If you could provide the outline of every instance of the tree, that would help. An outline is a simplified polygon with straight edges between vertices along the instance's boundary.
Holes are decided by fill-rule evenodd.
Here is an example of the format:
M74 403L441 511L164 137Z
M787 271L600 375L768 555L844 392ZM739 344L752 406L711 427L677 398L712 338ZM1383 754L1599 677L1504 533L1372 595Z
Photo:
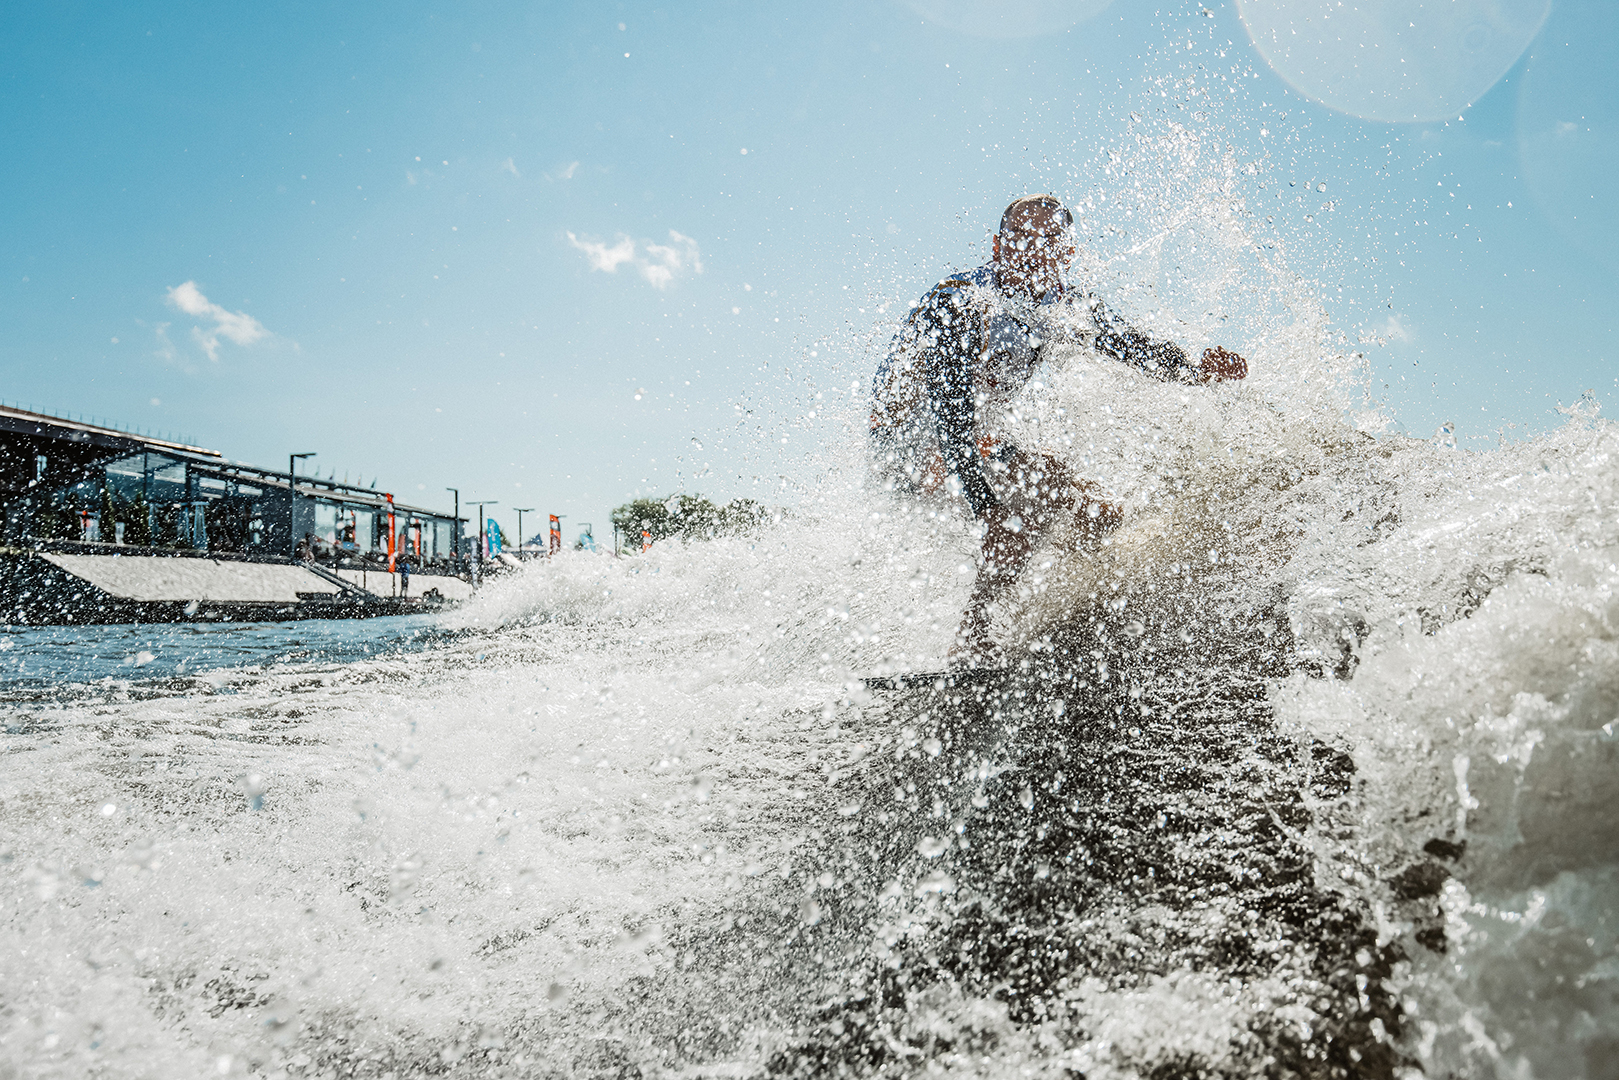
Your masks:
M739 498L723 505L717 505L702 495L676 494L661 500L648 498L637 499L616 508L610 514L613 525L633 543L646 530L654 542L676 536L694 540L747 532L763 524L771 514L762 504L752 499Z

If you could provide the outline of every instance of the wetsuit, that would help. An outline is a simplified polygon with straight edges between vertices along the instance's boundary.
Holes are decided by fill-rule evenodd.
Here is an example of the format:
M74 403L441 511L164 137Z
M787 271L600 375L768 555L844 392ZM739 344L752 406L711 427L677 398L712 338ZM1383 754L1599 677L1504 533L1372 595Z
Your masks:
M919 487L927 449L937 448L975 516L982 517L999 502L982 470L983 455L1007 456L1015 452L1008 444L981 440L981 414L1014 396L1028 381L1048 344L1082 345L1161 378L1195 381L1200 373L1178 345L1155 339L1133 328L1095 296L1060 284L1033 301L1000 288L993 262L939 283L912 309L874 378L872 433L880 465L900 482Z

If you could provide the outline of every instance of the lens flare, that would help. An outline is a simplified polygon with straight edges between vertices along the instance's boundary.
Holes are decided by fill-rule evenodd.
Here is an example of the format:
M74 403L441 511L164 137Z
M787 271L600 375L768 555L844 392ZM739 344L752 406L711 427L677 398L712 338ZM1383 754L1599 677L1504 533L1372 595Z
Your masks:
M1548 32L1532 53L1520 96L1517 135L1524 177L1540 209L1569 240L1613 269L1619 270L1619 217L1610 194L1614 175L1619 175L1619 79L1612 62L1613 43L1619 33L1619 13L1612 5L1595 3L1556 16L1551 27L1564 33Z
M1332 0L1237 0L1238 11L1253 41L1271 68L1301 94L1333 109L1368 120L1387 122L1428 122L1449 119L1478 99L1510 69L1536 36L1551 10L1550 0L1375 0L1347 7Z
M937 0L905 0L908 6L929 21L961 33L988 38L1024 38L1059 32L1100 14L1113 0L1009 0L1003 3L954 3Z

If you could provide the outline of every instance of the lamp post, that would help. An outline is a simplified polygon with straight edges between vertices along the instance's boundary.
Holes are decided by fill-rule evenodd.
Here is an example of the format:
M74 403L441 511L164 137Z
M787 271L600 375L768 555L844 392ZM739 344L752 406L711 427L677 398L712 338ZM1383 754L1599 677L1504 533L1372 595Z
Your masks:
M296 556L296 540L294 536L296 525L296 462L301 459L305 459L318 456L318 452L306 452L289 454L289 555Z
M485 551L485 543L484 536L486 519L483 508L487 505L498 505L498 500L477 500L476 504L479 512L478 521L478 531L477 570L476 579L481 582L482 571Z
M518 540L517 557L523 559L523 534L522 515L526 512L532 512L534 508L513 508L518 515Z
M461 534L459 512L459 492L457 488L447 487L444 489L450 491L454 494L454 526L452 542L452 573L460 566L460 550Z

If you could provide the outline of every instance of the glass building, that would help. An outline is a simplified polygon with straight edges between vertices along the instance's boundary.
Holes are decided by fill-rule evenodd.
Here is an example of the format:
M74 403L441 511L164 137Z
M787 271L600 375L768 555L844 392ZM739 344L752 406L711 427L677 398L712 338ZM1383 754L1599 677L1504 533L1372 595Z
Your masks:
M158 549L273 559L308 558L327 565L386 566L391 556L421 571L453 568L459 523L449 515L395 502L388 494L352 485L228 462L217 452L0 406L0 496L5 502L0 537L7 545L63 545L102 549Z

